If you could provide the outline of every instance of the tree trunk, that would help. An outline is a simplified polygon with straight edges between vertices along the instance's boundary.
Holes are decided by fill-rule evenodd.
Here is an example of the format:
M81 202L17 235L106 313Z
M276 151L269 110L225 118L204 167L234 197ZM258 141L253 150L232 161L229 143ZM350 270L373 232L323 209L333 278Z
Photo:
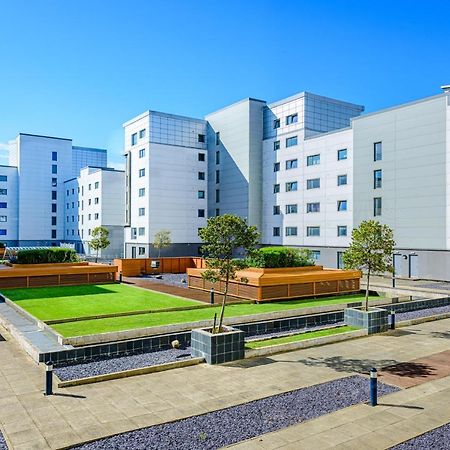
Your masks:
M367 273L366 294L365 292L365 306L367 312L369 309L369 291L370 273L370 268Z
M224 317L224 314L227 296L228 291L229 277L229 271L227 271L226 282L225 286L225 290L223 296L222 304L221 309L219 320L218 328L218 332L220 332L221 331Z
M99 249L96 250L96 254L95 263L99 262L98 261L98 257Z

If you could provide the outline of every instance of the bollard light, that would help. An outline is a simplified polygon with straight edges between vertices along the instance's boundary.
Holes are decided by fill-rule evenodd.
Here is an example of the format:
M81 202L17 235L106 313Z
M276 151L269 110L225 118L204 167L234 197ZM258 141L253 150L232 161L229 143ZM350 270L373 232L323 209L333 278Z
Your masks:
M214 288L211 288L210 295L210 304L213 305L214 305Z
M377 404L377 369L373 367L370 371L370 405L372 406L376 406Z
M47 361L45 364L46 375L45 390L45 394L43 395L52 395L53 393L53 385L52 387L53 381L53 376L52 378L53 372L53 365L52 361Z
M396 323L396 319L395 314L396 314L395 310L392 310L391 313L391 322L390 327L393 331L395 329Z
M123 275L121 271L119 274L119 283L122 283L123 277Z

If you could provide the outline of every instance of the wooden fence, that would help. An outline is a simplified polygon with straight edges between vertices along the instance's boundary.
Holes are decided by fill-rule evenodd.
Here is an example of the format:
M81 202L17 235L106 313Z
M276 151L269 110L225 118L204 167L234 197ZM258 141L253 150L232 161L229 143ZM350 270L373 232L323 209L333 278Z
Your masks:
M169 273L185 273L188 268L204 268L205 264L203 258L189 257L165 257L161 258L150 258L118 259L114 259L113 264L118 267L118 274L122 273L123 276L130 277L150 274Z

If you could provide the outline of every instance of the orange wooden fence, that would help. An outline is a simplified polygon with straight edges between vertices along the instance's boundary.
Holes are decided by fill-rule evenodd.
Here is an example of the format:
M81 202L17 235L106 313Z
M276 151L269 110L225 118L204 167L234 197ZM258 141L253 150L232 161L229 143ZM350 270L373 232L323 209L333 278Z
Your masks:
M169 273L185 273L188 268L204 268L205 264L203 258L191 257L165 257L161 258L154 258L114 259L113 264L118 267L118 274L122 273L122 275L128 277L139 276L148 274Z

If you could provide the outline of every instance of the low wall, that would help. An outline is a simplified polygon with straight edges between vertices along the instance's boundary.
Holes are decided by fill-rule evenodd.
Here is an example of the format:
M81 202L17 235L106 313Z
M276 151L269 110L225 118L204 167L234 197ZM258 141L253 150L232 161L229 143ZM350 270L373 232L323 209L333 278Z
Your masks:
M164 257L162 258L140 258L114 259L113 264L118 267L118 274L122 273L123 276L130 277L150 274L167 273L185 273L188 268L204 268L205 264L203 258L187 257ZM152 267L152 262L155 267Z
M111 283L115 281L117 270L116 266L100 264L74 263L76 264L33 264L21 265L21 267L5 267L0 270L0 289L54 286L61 286L87 284L107 283Z

